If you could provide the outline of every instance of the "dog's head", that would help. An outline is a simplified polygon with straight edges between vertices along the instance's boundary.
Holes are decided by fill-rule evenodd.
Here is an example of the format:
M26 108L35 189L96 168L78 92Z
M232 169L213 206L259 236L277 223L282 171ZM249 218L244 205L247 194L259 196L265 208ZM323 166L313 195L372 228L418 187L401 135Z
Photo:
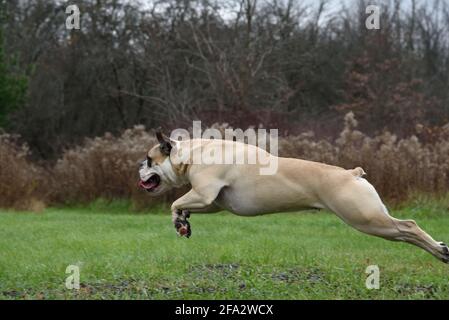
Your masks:
M147 152L145 160L140 164L139 173L140 179L139 186L147 191L152 195L156 196L182 184L182 179L176 172L170 159L170 155L175 145L175 141L172 141L158 130L156 136L159 143L153 147Z

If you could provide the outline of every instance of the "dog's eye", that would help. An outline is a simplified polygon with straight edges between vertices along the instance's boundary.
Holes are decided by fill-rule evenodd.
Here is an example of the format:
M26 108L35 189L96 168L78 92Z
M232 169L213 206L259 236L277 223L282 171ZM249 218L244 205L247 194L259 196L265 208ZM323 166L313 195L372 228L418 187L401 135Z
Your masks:
M151 158L147 156L147 166L150 167L151 167L152 161L152 159Z

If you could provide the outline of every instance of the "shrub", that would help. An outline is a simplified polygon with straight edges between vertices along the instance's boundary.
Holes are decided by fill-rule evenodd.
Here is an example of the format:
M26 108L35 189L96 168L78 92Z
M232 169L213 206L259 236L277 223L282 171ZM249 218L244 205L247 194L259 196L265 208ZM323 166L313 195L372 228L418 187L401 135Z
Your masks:
M91 139L86 139L83 145L66 150L56 164L47 168L31 163L28 159L28 147L17 143L17 138L6 134L0 135L0 206L20 209L41 206L43 201L52 205L85 204L100 199L112 200L119 199L130 199L134 209L151 208L154 204L169 203L187 191L187 187L171 192L160 198L152 198L137 186L138 176L137 171L140 161L144 159L146 151L156 143L153 131L146 131L143 126L136 126L117 137L110 134ZM349 169L360 165L367 172L369 181L374 185L383 198L396 202L407 200L410 195L430 193L434 196L447 194L449 187L449 124L440 128L426 128L418 124L415 135L401 139L387 131L371 138L357 129L358 123L353 114L349 112L344 119L345 123L344 128L337 139L316 139L313 132L306 132L296 136L281 137L279 143L279 155L289 157L294 157L337 165ZM213 128L222 129L229 128L228 124L214 124Z
M154 131L147 132L143 126L136 126L131 129L125 130L121 136L116 137L108 133L103 136L92 139L86 139L83 145L65 151L54 167L49 185L53 191L50 199L53 204L67 204L88 203L100 198L108 200L119 199L131 199L133 206L138 209L152 205L168 199L173 194L168 194L161 198L153 198L137 187L138 179L137 169L141 161L145 159L145 152L156 143Z
M18 137L3 133L0 136L0 207L11 208L22 210L41 211L45 206L43 201L46 196L45 183L43 173L44 169L32 163L28 160L29 150L27 145L18 143Z
M447 193L449 189L449 124L434 131L432 139L425 143L420 141L425 140L424 134L425 130L422 126L418 126L417 134L407 138L399 139L388 131L371 138L356 129L358 123L354 117L353 113L348 113L345 117L345 125L343 130L334 142L324 140L314 141L312 132L293 137L283 138L280 142L280 155L295 157L337 165L346 168L361 166L366 171L368 180L373 184L381 195L391 200L401 201L406 199L409 194L416 193L432 193L436 195Z

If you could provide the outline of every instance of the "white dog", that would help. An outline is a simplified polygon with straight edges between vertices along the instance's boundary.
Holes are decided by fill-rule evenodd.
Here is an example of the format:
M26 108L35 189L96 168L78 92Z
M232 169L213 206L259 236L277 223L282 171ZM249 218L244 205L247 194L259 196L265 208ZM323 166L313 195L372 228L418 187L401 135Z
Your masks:
M348 170L338 167L299 159L276 157L255 146L227 140L209 140L205 139L182 141L173 141L158 132L157 136L159 143L148 151L147 160L143 161L139 170L140 186L153 195L158 195L174 187L190 184L192 189L173 203L171 208L173 220L177 233L188 237L192 234L188 219L190 212L216 212L224 209L239 215L248 216L279 212L294 211L311 208L327 209L333 212L349 225L362 232L394 241L404 241L415 245L427 251L445 263L449 263L449 249L444 243L438 242L417 226L413 220L401 220L391 217L373 186L363 177L365 173L362 168ZM274 175L260 175L259 170L262 165L258 162L254 164L206 164L192 162L192 155L196 152L204 154L221 148L239 149L249 155L262 154L272 160L277 161L278 169Z

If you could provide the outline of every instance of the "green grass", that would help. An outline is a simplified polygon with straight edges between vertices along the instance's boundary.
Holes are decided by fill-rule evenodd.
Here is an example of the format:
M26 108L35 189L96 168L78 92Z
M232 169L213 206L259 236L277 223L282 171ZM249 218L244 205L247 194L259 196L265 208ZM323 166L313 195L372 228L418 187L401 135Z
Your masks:
M93 208L49 209L40 214L0 212L0 299L215 299L449 299L449 267L418 248L402 243L390 242L361 234L345 225L333 215L326 213L294 213L245 218L225 213L208 215L191 215L193 234L190 239L176 237L169 214L138 215L109 213ZM443 207L433 208L428 216L423 216L424 206L416 209L402 209L394 215L415 218L422 227L438 240L449 241L449 214ZM66 267L72 264L80 265L81 290L65 289ZM380 267L380 290L367 290L365 269L373 263Z

